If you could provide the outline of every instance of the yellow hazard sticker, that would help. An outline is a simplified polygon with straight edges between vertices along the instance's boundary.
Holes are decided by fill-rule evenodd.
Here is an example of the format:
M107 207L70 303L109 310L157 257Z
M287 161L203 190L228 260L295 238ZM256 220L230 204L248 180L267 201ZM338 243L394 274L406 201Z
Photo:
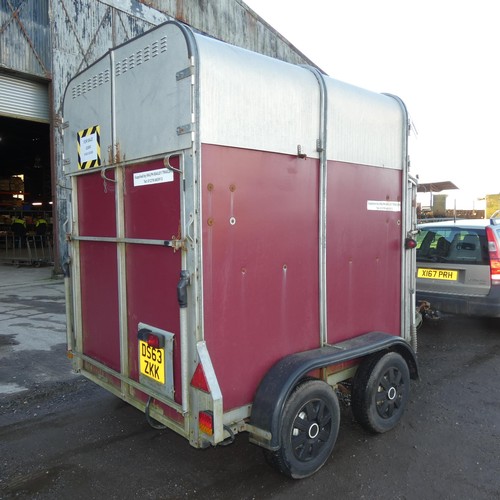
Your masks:
M77 135L78 147L78 170L89 169L95 167L99 167L101 164L100 131L100 126L95 126L79 131Z

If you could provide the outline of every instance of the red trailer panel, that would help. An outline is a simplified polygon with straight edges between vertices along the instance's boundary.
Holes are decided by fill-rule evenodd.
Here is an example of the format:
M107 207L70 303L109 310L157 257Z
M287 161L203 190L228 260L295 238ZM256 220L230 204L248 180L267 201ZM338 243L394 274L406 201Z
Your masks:
M81 242L80 247L81 299L83 340L83 353L119 372L120 362L119 324L116 249L115 245L109 243Z
M318 319L318 278L316 270L318 266L318 162L314 159L306 160L285 155L233 148L204 145L202 152L205 167L202 174L203 249L205 315L204 332L224 398L224 407L230 409L250 403L260 381L269 368L286 354L318 347L320 343ZM237 382L243 368L245 382L244 388Z
M402 273L401 266L402 230L401 211L390 211L400 203L403 186L403 171L336 162L330 162L329 167L328 185L327 266L328 328L328 339L331 344L354 337L371 330L384 331L398 336L401 332L401 319ZM368 201L374 202L372 209L367 208ZM383 207L385 202L389 203L388 210Z

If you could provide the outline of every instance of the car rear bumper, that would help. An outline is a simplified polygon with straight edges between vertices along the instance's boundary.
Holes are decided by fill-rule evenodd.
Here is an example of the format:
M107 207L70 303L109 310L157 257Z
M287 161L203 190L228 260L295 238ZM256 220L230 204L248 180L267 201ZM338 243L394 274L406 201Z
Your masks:
M493 287L487 296L472 296L454 295L431 292L417 291L416 296L417 302L424 300L430 303L432 309L442 311L440 312L472 316L493 317L500 317L500 287Z

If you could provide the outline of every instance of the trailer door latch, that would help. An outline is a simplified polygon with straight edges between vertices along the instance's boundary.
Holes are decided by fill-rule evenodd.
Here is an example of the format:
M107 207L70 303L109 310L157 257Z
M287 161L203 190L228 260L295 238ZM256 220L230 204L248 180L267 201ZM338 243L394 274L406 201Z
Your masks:
M190 278L188 270L181 270L180 277L177 287L177 296L180 309L181 308L187 308L188 303L187 296L187 287L190 283Z
M175 252L179 250L185 249L185 244L184 240L177 239L173 239L171 240L165 240L164 244L168 247L172 248Z

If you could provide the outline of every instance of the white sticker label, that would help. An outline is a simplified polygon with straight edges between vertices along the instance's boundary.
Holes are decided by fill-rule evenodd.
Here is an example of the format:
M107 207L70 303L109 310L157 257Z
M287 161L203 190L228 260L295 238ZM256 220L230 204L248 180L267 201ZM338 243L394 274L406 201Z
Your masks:
M170 170L166 168L148 171L133 174L134 175L134 187L155 184L163 183L172 182L174 178L174 173Z
M93 133L80 139L80 159L81 163L89 162L98 159L98 149L97 134Z
M401 203L396 201L379 201L367 200L367 210L375 211L401 212Z

